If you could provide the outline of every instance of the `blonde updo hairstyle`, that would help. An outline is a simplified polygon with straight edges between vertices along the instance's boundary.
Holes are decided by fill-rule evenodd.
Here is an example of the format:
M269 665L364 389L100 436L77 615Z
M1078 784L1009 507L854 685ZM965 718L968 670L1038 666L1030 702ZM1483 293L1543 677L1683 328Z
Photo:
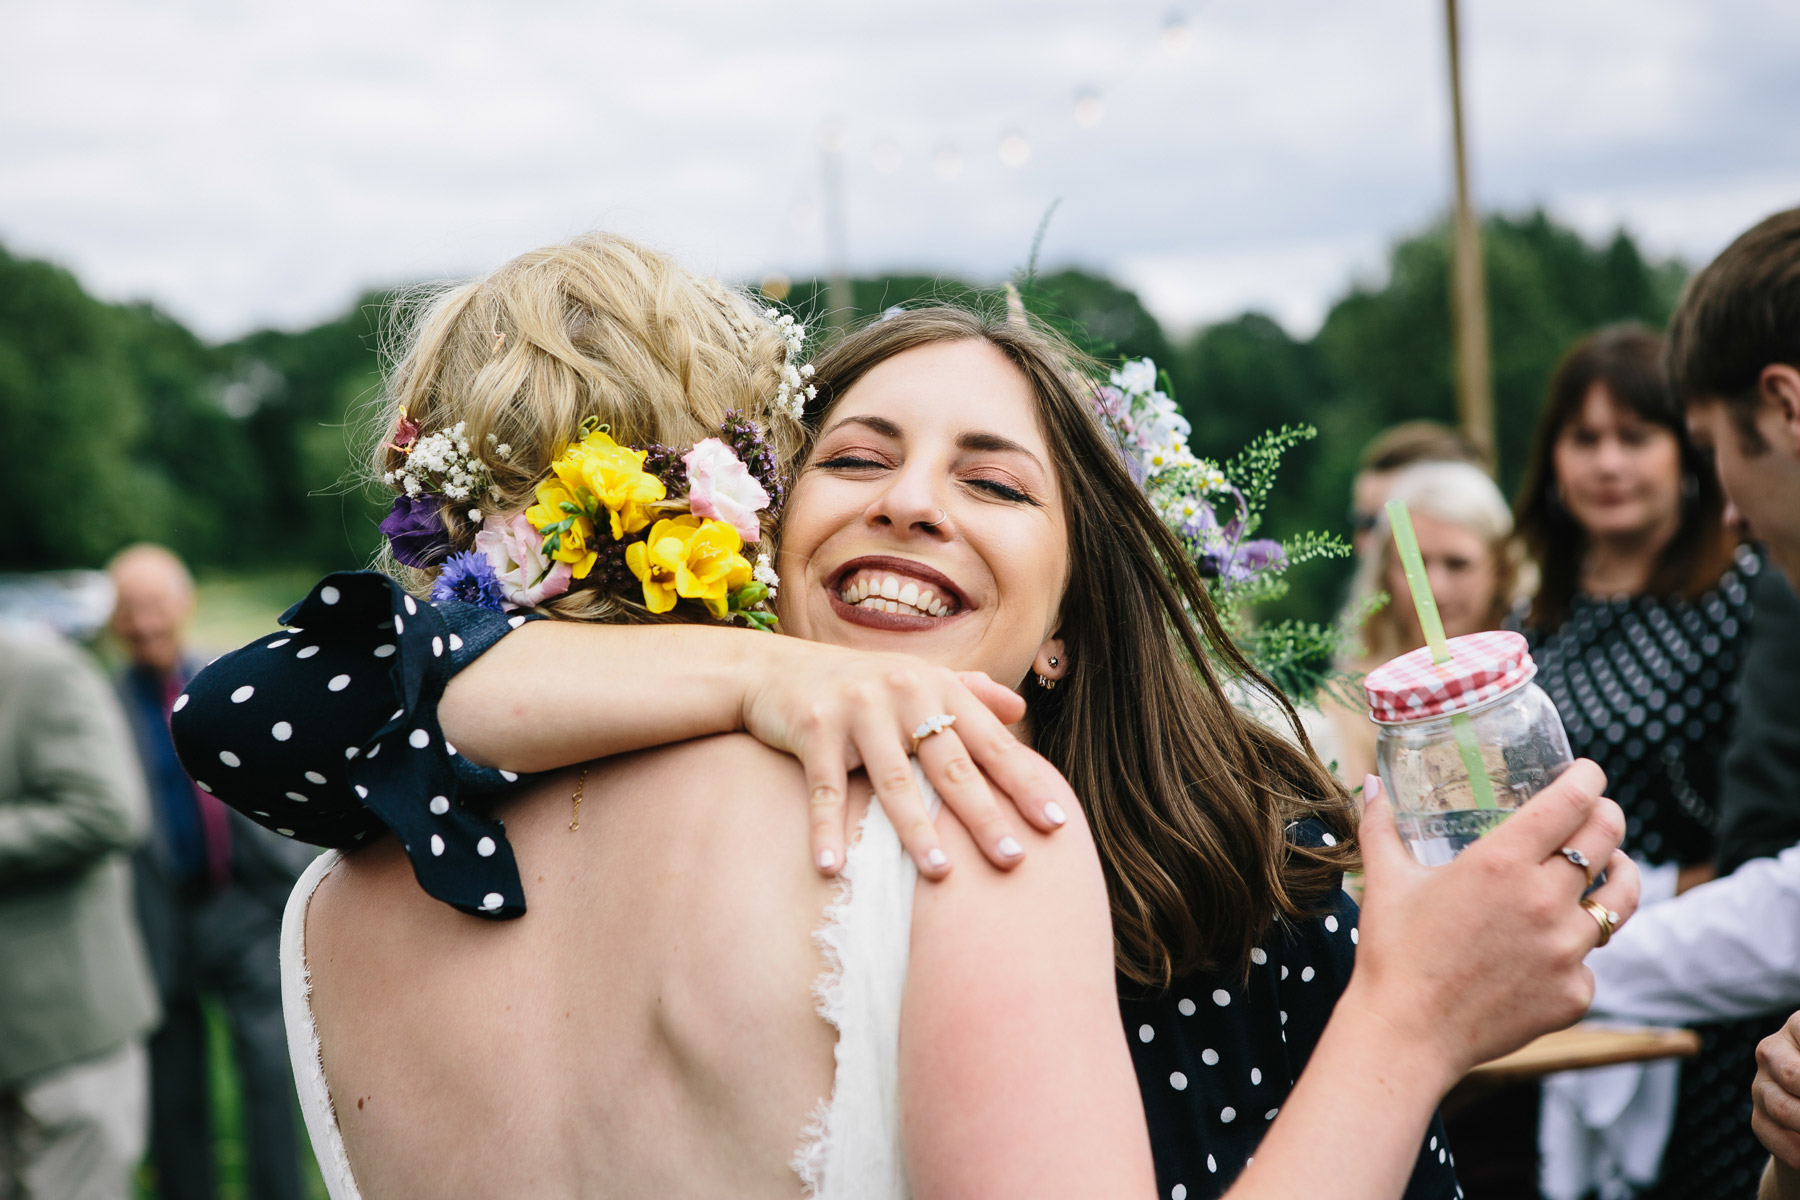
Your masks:
M406 456L389 443L401 410L418 424L420 437L465 424L463 438L491 475L489 489L467 501L446 501L443 517L454 552L471 549L478 526L469 513L515 515L536 502L536 487L550 476L551 465L591 417L605 424L618 444L641 449L655 443L681 451L718 431L730 409L758 422L782 472L801 454L806 437L801 424L773 406L786 356L785 338L748 298L712 280L694 276L666 256L614 235L596 233L522 255L482 278L448 289L417 305L390 352L374 466L380 479L405 466ZM637 593L619 594L577 582L568 592L545 601L538 611L572 620L641 622L696 619L685 610L654 617ZM398 565L384 541L381 566L423 597L440 571ZM773 513L764 513L764 538L772 536Z

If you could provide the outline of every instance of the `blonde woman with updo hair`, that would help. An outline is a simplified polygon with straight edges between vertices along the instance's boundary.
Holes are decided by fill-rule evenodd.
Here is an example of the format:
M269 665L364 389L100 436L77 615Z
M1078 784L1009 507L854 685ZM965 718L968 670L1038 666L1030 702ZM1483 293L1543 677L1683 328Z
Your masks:
M1522 593L1520 555L1513 540L1511 511L1494 480L1481 468L1462 462L1427 462L1404 468L1393 476L1389 498L1404 501L1408 507L1447 637L1500 628ZM1386 593L1388 599L1360 628L1358 655L1341 665L1356 676L1426 643L1384 509L1378 514L1369 547L1358 559L1346 614L1364 612L1376 596ZM1347 781L1375 773L1376 731L1364 706L1330 701L1326 704L1337 742L1338 775Z

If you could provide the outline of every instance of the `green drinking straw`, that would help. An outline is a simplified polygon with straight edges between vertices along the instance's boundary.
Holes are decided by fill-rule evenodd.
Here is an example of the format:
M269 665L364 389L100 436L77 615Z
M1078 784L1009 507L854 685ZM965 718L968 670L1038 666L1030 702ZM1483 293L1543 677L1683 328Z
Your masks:
M1434 665L1450 663L1453 658L1430 586L1421 553L1405 501L1396 499L1387 501L1386 510L1412 598ZM1451 715L1452 731L1468 776L1477 809L1497 808L1493 787L1469 717L1465 712Z

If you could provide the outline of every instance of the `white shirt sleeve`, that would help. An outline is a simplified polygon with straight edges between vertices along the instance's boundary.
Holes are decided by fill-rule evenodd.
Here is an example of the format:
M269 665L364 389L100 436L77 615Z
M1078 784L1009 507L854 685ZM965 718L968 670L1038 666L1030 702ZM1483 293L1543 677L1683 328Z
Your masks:
M1750 860L1730 876L1700 886L1671 900L1642 909L1610 942L1587 958L1597 983L1593 1014L1656 1022L1681 1023L1727 1019L1800 1008L1800 845L1775 857Z

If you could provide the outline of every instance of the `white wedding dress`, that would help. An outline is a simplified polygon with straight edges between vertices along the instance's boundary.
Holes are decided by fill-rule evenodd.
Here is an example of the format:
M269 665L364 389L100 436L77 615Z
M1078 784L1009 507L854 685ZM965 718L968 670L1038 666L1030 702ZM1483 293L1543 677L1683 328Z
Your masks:
M800 1138L792 1164L808 1195L822 1200L904 1200L908 1195L901 1139L898 1051L901 1006L906 982L916 870L878 803L873 800L839 879L838 895L814 936L826 954L828 969L814 986L818 1012L838 1030L833 1093L818 1105ZM306 956L306 921L311 895L341 858L329 850L314 861L297 883L284 913L281 949L283 1003L289 1048L305 1122L331 1200L361 1200L329 1096L310 1000L310 979ZM913 772L934 816L939 801L915 762Z

